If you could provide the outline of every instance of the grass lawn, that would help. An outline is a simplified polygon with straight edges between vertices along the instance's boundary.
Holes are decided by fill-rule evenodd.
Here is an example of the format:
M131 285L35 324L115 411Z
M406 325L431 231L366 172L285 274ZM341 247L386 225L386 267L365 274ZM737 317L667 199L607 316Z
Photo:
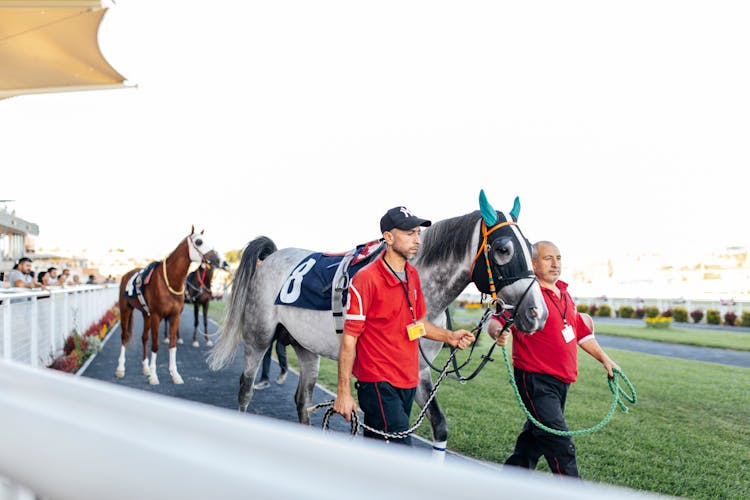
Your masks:
M689 498L750 498L750 475L747 468L750 452L750 370L611 349L609 353L618 363L634 385L638 395L638 404L631 406L628 414L617 411L608 425L595 434L575 437L580 473L588 480ZM502 463L511 452L524 418L511 389L500 349L495 349L495 363L489 363L478 377L464 385L448 379L439 388L438 398L449 422L450 435L448 445L451 450L486 461ZM566 413L568 423L571 429L587 428L596 424L606 415L612 398L601 365L580 350L580 372L578 382L571 386ZM336 362L322 358L319 379L321 384L335 391L337 376ZM423 437L430 438L429 424L425 422L416 432ZM292 366L299 367L291 348L288 357ZM446 348L436 362L441 366L448 353ZM549 470L543 459L538 469ZM415 419L420 409L415 405L412 415ZM487 346L486 335L482 335L482 348ZM215 318L223 317L219 311Z

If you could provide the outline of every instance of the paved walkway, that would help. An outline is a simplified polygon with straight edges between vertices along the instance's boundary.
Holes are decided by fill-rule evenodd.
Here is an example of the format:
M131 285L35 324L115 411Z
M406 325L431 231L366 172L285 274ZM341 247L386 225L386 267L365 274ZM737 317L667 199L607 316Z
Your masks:
M180 334L185 343L177 347L177 367L185 383L181 385L174 385L168 372L168 345L161 342L157 359L157 374L161 384L154 386L149 385L148 380L141 372L142 348L141 338L142 322L140 313L134 313L133 335L126 348L126 376L120 380L114 376L121 345L120 330L116 328L106 341L101 351L84 370L82 376L109 382L119 385L237 411L237 395L242 364L241 347L232 363L221 371L213 372L208 369L206 359L209 349L199 334L200 347L192 348L193 314L192 309L185 308L181 319ZM274 361L271 366L271 388L255 392L247 414L298 422L294 395L299 378L291 369L285 382L281 386L273 383L279 372L278 364ZM445 463L456 461L475 463L479 466L498 468L496 464L489 464L449 452ZM330 429L335 432L350 433L350 427L341 417L333 416L330 422ZM332 399L335 395L316 385L313 396L313 405ZM311 428L320 433L325 409L321 409L311 415ZM415 435L413 439L414 447L430 454L432 444ZM209 320L209 334L215 333L219 327ZM430 425L426 421L421 425ZM363 439L360 434L356 439ZM148 351L150 357L150 341Z

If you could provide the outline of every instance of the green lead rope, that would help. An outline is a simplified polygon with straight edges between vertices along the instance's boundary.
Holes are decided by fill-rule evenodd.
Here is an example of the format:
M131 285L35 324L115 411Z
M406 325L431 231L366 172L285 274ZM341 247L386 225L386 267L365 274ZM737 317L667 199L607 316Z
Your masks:
M623 403L622 397L632 404L636 404L637 400L635 389L627 377L619 369L613 369L613 378L607 378L610 390L613 394L613 399L608 413L600 423L592 427L586 429L567 431L551 428L541 423L529 412L524 403L518 389L515 379L512 366L507 354L505 346L502 346L502 351L506 366L509 379L517 400L525 415L534 425L543 430L552 434L560 436L574 436L591 434L601 429L609 422L618 406L624 413L628 413L628 407ZM629 392L625 392L619 384L618 377L626 384Z

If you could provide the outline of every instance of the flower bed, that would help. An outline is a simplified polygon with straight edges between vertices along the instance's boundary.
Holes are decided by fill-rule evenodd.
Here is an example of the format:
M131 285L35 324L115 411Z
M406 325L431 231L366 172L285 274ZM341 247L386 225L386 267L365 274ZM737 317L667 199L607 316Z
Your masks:
M645 319L646 327L651 328L666 329L671 327L672 321L672 317L659 316L657 317L646 317Z
M96 353L100 350L102 341L107 334L116 324L119 320L120 314L118 306L116 305L107 310L100 320L90 326L82 336L75 330L66 338L63 349L63 354L54 359L47 367L50 368L71 373L75 373L84 363L87 359Z

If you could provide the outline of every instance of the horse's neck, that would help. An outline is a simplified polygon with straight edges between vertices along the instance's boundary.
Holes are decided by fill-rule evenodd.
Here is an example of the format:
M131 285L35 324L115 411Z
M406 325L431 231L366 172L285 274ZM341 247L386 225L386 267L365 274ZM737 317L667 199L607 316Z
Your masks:
M188 255L185 241L183 240L177 247L165 260L167 275L170 286L179 288L186 279L191 261Z
M464 290L470 283L468 269L460 263L444 263L442 264L419 268L420 279L429 315L432 319L448 307Z

